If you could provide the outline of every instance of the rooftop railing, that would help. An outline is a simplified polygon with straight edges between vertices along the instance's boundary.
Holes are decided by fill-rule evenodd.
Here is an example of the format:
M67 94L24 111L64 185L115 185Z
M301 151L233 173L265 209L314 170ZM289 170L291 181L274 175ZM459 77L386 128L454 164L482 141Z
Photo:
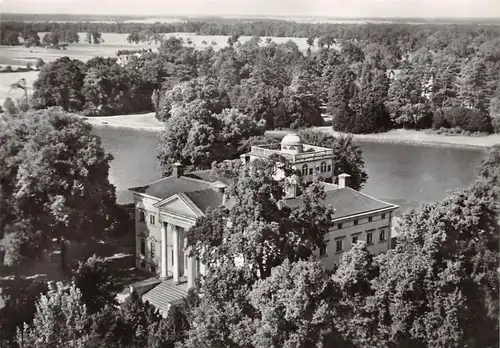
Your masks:
M251 154L262 157L268 157L274 154L283 156L289 160L293 163L308 162L308 161L325 159L333 157L333 149L319 147L308 145L304 145L304 152L296 154L291 154L282 152L281 149L280 144L271 144L269 145L260 145L251 147Z

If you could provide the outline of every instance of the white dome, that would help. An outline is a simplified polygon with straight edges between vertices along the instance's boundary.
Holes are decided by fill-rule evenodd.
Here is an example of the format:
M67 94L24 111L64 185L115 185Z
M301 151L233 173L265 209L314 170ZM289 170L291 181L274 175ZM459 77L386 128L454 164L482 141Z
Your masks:
M281 144L282 145L303 145L302 140L298 134L294 133L289 133L282 139Z

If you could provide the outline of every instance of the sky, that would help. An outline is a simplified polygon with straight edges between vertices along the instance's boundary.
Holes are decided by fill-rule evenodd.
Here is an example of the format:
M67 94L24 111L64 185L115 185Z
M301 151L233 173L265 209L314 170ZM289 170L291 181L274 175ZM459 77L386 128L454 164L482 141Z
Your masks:
M92 14L115 15L149 15L153 16L182 15L210 16L239 15L298 16L324 16L350 18L369 17L408 17L412 18L421 17L455 18L486 17L500 17L500 0L1 0L0 12L18 13L61 14Z

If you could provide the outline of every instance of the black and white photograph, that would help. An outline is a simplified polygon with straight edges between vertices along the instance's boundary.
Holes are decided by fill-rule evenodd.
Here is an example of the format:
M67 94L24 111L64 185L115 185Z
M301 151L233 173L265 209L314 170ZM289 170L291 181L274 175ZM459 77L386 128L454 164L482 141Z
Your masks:
M0 0L0 348L500 348L500 0Z

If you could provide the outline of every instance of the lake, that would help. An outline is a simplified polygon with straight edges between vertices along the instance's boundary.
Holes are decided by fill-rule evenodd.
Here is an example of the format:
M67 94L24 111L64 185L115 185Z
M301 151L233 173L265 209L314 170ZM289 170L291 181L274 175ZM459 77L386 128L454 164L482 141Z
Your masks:
M433 202L443 199L449 190L463 188L470 184L476 177L475 169L486 153L484 149L467 149L386 143L376 143L360 142L369 179L362 192L378 198L401 206L400 212L411 207L415 207L424 202ZM156 157L157 133L153 132L105 127L95 127L94 132L101 137L104 148L114 156L110 171L110 181L116 186L118 202L122 203L131 202L132 196L127 188L143 185L160 178Z

